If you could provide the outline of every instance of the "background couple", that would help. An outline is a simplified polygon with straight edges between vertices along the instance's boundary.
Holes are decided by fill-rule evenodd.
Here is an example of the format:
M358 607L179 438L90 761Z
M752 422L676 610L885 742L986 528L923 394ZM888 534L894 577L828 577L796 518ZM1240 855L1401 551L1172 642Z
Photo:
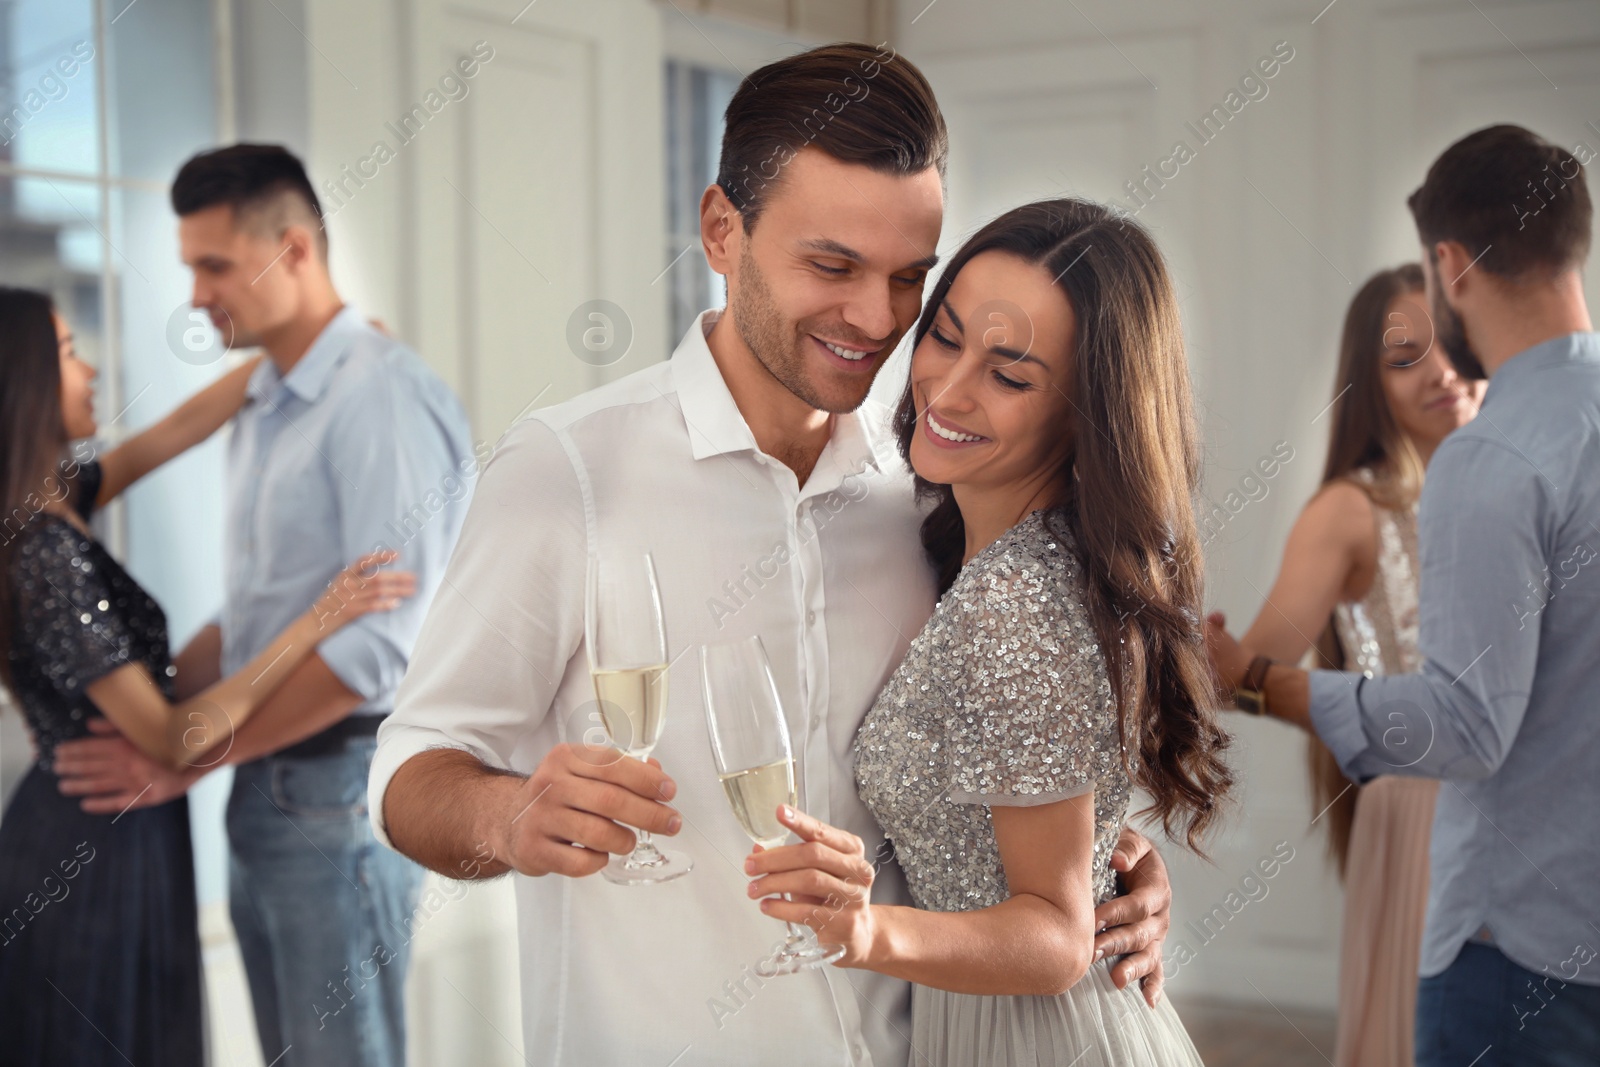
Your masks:
M476 464L460 403L419 358L342 302L331 281L318 203L300 162L278 146L237 145L196 156L181 169L170 192L184 261L194 272L193 306L209 311L231 345L265 350L120 447L59 462L69 443L96 436L92 368L77 357L70 326L42 293L0 289L0 485L6 521L0 550L0 674L27 720L38 753L0 825L0 897L9 909L0 966L0 1063L204 1063L203 976L186 790L216 766L237 767L228 808L230 914L247 974L265 1063L296 1049L288 1063L385 1064L403 1062L407 930L423 871L374 841L362 802L378 722L387 711L467 505L442 493ZM88 524L93 513L161 465L230 422L224 609L180 650L171 649L165 612L99 541ZM322 1004L384 942L393 955L350 1008L331 1015ZM86 851L61 901L35 909L41 874ZM426 499L440 499L439 512L398 547L389 524Z

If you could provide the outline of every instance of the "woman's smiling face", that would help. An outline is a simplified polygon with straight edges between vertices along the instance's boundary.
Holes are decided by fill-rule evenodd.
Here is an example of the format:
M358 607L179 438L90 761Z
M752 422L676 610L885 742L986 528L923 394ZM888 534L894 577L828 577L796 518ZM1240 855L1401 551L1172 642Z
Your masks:
M918 476L937 484L1037 490L1051 480L1072 450L1073 421L1069 382L1078 322L1069 300L1044 268L1005 251L987 251L974 256L964 265L946 293L928 330L912 355L911 382L918 418L909 456Z
M1461 377L1436 337L1433 322L1427 311L1424 292L1409 290L1397 294L1390 302L1383 319L1384 330L1380 344L1381 382L1392 416L1406 435L1433 446L1476 415L1487 387L1487 380L1470 381Z
M97 371L77 355L70 326L60 314L53 315L57 337L61 371L61 401L63 422L69 441L92 436L97 430L93 403L94 399L93 381L97 376Z

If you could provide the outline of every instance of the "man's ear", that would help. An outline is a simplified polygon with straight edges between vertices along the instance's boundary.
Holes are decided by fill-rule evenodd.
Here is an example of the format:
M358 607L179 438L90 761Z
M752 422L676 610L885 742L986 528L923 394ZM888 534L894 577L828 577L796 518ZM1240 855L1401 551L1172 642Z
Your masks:
M712 270L725 277L730 275L738 259L745 234L742 216L719 185L711 184L703 193L700 204L700 232L705 256Z
M1451 306L1456 306L1462 293L1471 283L1468 277L1475 258L1459 241L1440 241L1435 244L1434 250L1437 279L1441 294Z
M317 234L303 224L291 223L286 227L283 240L289 245L289 250L283 254L284 262L294 270L298 270L320 262L320 254Z

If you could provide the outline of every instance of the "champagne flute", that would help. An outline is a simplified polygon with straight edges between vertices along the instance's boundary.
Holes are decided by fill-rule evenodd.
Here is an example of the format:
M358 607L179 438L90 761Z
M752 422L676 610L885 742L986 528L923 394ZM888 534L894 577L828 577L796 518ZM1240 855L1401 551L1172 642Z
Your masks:
M768 849L782 843L789 833L776 816L780 803L797 809L796 779L787 723L768 660L758 635L735 642L702 646L701 667L710 740L719 777L736 818L750 839ZM810 929L787 923L787 937L779 950L755 969L764 978L829 964L843 955L844 946L823 947Z
M585 643L600 716L613 745L627 755L644 761L659 741L666 711L668 662L658 581L651 554L643 553L605 561L591 558L586 581ZM623 885L646 885L668 881L688 873L693 867L693 859L682 853L657 849L649 833L639 828L635 848L627 857L612 857L602 872L608 881Z

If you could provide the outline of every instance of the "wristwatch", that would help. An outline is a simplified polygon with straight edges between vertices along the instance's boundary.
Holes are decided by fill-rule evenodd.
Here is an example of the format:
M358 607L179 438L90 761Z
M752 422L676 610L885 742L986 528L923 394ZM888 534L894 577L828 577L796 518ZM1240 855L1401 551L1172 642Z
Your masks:
M1274 661L1263 655L1257 655L1252 659L1242 680L1234 694L1234 703L1237 708L1253 715L1267 715L1266 697L1264 686L1267 673Z

